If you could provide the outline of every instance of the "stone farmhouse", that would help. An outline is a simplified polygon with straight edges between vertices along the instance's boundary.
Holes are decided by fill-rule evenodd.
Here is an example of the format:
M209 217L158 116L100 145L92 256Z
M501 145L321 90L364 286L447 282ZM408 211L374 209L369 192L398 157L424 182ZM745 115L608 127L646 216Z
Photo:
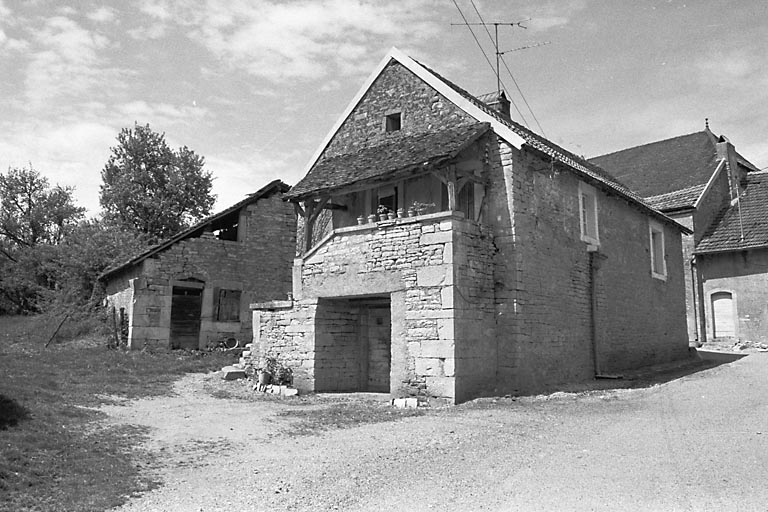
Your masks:
M283 201L283 196L291 187L276 179L247 198L102 274L99 279L106 288L107 301L114 308L121 330L129 348L166 348L201 349L223 338L234 338L244 345L251 341L252 331L249 303L256 301L286 298L291 291L291 262L295 251L296 221L293 206Z
M268 356L293 369L294 385L306 391L374 391L431 401L457 403L481 396L528 393L688 356L681 235L689 230L654 209L609 174L509 119L509 102L501 93L479 99L394 48L380 63L330 131L309 164L305 177L285 195L299 213L292 300L253 303L254 340L245 362L260 366Z
M687 319L689 338L701 343L718 338L737 338L754 341L768 341L768 233L768 204L765 200L765 174L738 153L727 137L714 135L707 124L702 131L623 150L591 159L645 198L648 203L693 231L682 238L685 266Z

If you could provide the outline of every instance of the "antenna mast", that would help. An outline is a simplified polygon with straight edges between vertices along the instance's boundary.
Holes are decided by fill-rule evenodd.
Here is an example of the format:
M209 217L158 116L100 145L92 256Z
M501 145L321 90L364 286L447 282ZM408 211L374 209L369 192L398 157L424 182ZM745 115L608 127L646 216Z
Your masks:
M499 50L499 39L498 30L499 26L516 26L523 29L527 29L527 27L521 24L531 19L530 18L514 22L477 22L471 23L467 22L463 23L451 23L452 26L482 26L486 28L491 25L494 26L494 47L496 60L495 71L497 82L497 93L501 94L500 65L500 56L509 51L501 52ZM523 46L517 49L525 49Z

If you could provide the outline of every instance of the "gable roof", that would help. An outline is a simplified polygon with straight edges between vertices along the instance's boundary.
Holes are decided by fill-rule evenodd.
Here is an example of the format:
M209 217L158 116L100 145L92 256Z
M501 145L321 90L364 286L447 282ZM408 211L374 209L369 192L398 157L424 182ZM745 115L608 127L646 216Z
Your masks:
M733 202L720 212L697 245L694 253L706 253L721 252L768 247L768 187L768 172L751 172L747 174L747 182L745 190L738 201Z
M350 183L363 183L384 176L392 176L427 167L454 157L473 142L489 131L490 127L489 123L476 123L468 126L463 126L405 136L395 136L379 145L371 147L365 147L355 152L321 159L300 182L293 187L287 197L301 199L306 195L332 191Z
M329 132L309 162L305 170L305 177L285 196L290 199L297 200L299 195L306 196L324 189L312 184L316 176L305 182L310 176L316 174L313 170L323 165L321 158L323 152L343 123L351 114L375 80L392 60L406 68L455 105L481 123L487 123L497 136L519 149L525 146L530 147L565 165L587 181L610 190L638 207L643 211L686 232L686 228L656 210L643 201L639 196L611 175L596 165L566 150L491 108L477 98L424 65L418 62L393 47L368 78ZM349 158L354 158L355 154L350 153Z
M718 166L717 143L726 140L713 134L709 129L622 150L589 159L593 163L599 165L634 190L643 197L658 196L706 184ZM736 152L738 163L750 171L758 171L756 167Z
M205 218L189 228L166 240L159 243L136 255L127 261L106 270L97 278L100 280L105 280L129 267L139 263L156 254L165 250L176 243L188 238L199 237L204 231L209 224L213 224L238 211L245 206L255 202L276 192L286 193L291 187L280 180L274 180L254 193L249 195L244 199L220 212Z
M683 189L663 194L648 197L644 198L646 202L653 207L663 212L669 212L677 210L681 210L695 207L697 201L706 187L706 183L702 185L696 185Z

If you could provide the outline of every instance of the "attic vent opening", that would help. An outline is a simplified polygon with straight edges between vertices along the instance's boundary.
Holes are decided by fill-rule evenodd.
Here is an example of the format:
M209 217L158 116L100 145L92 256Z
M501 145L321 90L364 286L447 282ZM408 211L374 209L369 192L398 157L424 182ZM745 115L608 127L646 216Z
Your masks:
M385 119L385 131L388 132L399 131L401 128L401 113L400 112L387 115Z

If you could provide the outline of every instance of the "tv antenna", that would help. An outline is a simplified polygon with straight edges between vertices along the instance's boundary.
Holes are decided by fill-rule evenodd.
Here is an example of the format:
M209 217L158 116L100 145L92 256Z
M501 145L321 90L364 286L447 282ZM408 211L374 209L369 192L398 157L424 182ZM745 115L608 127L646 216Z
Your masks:
M495 72L497 80L497 93L500 94L502 90L500 75L500 66L501 58L504 54L550 44L549 41L539 43L535 43L504 51L499 51L499 26L507 26L528 29L522 24L532 19L528 18L527 19L514 22L475 22L471 23L466 21L463 23L451 23L452 26L483 26L488 32L488 27L492 25L494 28L494 36L493 41L496 59Z

